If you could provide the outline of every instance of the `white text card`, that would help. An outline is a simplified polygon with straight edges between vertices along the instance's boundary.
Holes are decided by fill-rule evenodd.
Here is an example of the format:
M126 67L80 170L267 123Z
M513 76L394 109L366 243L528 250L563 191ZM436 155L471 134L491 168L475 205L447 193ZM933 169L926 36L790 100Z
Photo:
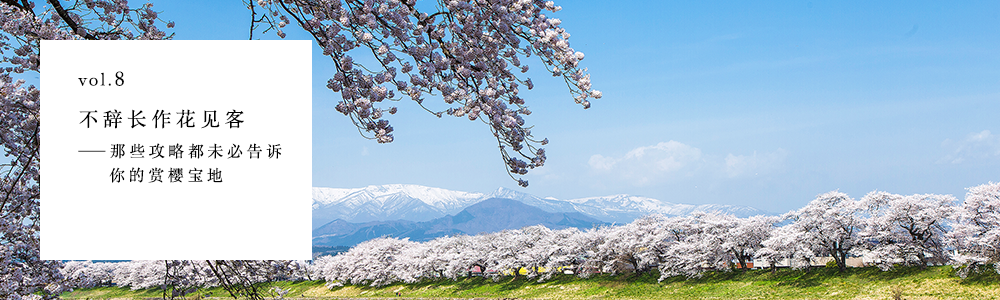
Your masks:
M41 259L52 260L271 259L311 259L311 45L309 41L42 41L41 88Z

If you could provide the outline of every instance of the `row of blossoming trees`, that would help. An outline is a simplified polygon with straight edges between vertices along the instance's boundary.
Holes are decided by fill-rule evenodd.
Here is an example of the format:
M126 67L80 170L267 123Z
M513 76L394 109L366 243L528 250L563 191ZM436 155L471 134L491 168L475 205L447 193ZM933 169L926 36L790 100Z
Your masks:
M469 275L471 270L481 270L486 277L519 276L514 270L527 270L527 276L546 279L571 267L580 276L596 273L646 272L658 268L662 279L676 275L697 276L708 270L731 270L755 261L758 266L773 267L781 263L796 267L808 267L816 257L832 257L840 269L845 270L848 256L861 256L865 261L887 270L897 265L936 265L951 264L961 268L959 276L990 265L1000 274L1000 182L971 187L963 204L953 196L928 194L906 195L872 192L857 201L838 191L820 195L804 207L781 216L759 216L740 218L724 214L706 213L675 217L651 215L622 226L611 226L582 230L572 228L555 231L540 225L486 234L452 236L421 242L389 237L378 238L362 243L339 255L321 257L313 261L259 261L234 263L255 282L282 280L326 280L330 286L345 284L384 285L397 282L415 282L431 278L455 279ZM72 286L90 286L112 282L135 289L162 286L211 286L219 284L210 267L212 262L186 261L132 261L117 263L69 262L62 271Z

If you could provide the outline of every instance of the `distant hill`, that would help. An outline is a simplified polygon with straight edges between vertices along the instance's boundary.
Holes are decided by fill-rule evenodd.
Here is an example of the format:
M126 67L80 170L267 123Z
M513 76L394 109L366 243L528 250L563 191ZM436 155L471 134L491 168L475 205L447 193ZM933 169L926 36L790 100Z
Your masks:
M393 184L351 189L313 187L313 230L338 219L353 223L361 223L377 221L387 222L399 220L418 222L429 221L449 215L456 215L464 209L485 200L495 198L516 200L550 213L578 213L605 222L628 223L641 216L657 213L672 216L686 215L695 212L721 212L743 217L770 213L748 206L709 204L698 205L673 203L652 198L624 194L618 195L561 200L549 197L543 198L510 189L500 188L488 194L458 191L415 185ZM393 225L383 224L391 227L406 226L399 224Z
M614 222L620 224L628 223L643 216L653 214L662 214L668 216L679 216L688 215L695 212L717 212L735 215L743 218L756 215L775 215L749 206L710 204L695 205L689 204L677 204L652 198L623 194L598 197L592 197L563 200L552 198L542 198L518 191L502 188L487 195L491 197L514 199L550 212L577 212L607 222Z
M314 259L321 256L332 255L336 255L348 251L351 247L341 246L318 246L314 245L312 248L312 258Z
M484 200L483 194L454 191L437 188L414 185L393 184L353 189L327 188L313 187L313 229L337 219L341 219L351 222L363 222L396 220L427 221L450 214L454 214L471 205Z
M367 240L384 236L407 238L413 241L425 241L444 236L464 234L469 235L521 228L540 224L552 229L562 229L572 227L584 229L607 224L579 213L551 213L512 199L491 198L468 207L454 215L450 215L424 222L418 222L402 220L388 221L375 221L363 223L353 223L338 219L325 224L313 230L313 246L352 246Z

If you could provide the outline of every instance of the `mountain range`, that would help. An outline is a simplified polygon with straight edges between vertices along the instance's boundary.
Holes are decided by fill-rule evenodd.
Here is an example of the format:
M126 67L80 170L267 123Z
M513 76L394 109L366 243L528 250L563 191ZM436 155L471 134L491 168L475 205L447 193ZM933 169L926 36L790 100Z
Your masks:
M415 185L392 184L351 189L313 187L313 229L334 220L339 219L349 222L389 221L394 220L427 221L447 215L457 213L469 206L486 199L484 194L455 191L437 188Z
M412 241L425 241L443 236L465 234L469 235L521 228L536 225L543 225L552 229L562 229L572 227L584 229L607 224L598 220L576 212L550 213L513 199L491 198L470 206L455 214L422 222L404 220L376 221L361 223L353 223L338 219L327 223L313 230L313 246L352 246L364 241L383 236L408 238Z
M383 222L402 220L417 222L426 222L450 215L454 216L464 209L482 201L495 198L515 200L549 213L577 213L605 222L623 224L645 215L657 213L669 216L686 215L697 211L708 212L713 211L732 214L741 217L771 213L747 206L708 204L699 205L685 204L677 204L652 198L622 194L618 195L561 200L550 197L544 198L502 187L488 194L458 191L415 185L391 184L352 189L313 187L313 230L339 219L349 223Z

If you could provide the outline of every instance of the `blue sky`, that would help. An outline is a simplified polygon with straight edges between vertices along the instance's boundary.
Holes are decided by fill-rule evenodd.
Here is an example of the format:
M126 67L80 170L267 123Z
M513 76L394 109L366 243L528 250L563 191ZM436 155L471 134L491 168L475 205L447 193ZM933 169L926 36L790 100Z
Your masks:
M535 125L534 136L549 138L547 165L524 176L532 185L521 189L507 175L490 132L482 123L456 118L437 119L411 102L399 103L400 113L390 118L396 130L392 145L363 139L347 118L332 109L340 96L324 88L333 71L330 61L315 49L313 71L313 186L350 187L396 183L417 184L457 190L487 192L502 186L561 199L626 193L681 203L713 203L747 205L775 212L797 209L821 193L837 189L856 198L876 189L902 194L925 193L951 194L964 199L965 188L1000 179L1000 7L999 1L934 2L930 1L862 2L828 1L794 1L773 3L637 1L556 1L564 10L547 15L563 20L572 47L585 53L594 86L605 94L588 111L575 104L562 81L535 71L528 72L537 88L522 95L534 113L525 121ZM155 7L163 19L177 21L176 39L246 39L249 13L239 2L159 1ZM309 39L303 32L289 28L289 39ZM430 107L444 108L442 101L431 101ZM536 60L532 70L542 69Z

